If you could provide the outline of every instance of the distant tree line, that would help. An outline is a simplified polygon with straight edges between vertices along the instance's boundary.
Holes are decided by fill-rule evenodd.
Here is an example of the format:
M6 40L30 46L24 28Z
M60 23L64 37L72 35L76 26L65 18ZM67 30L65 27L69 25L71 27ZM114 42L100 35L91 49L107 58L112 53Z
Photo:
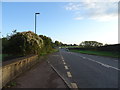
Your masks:
M102 43L95 41L83 41L85 42L81 42L79 46L87 48L98 47L103 46L103 43Z
M84 41L80 43L78 47L74 48L68 48L70 49L83 50L92 50L105 51L116 52L120 52L120 44L115 44L111 45L107 44L103 45L104 44L96 41Z

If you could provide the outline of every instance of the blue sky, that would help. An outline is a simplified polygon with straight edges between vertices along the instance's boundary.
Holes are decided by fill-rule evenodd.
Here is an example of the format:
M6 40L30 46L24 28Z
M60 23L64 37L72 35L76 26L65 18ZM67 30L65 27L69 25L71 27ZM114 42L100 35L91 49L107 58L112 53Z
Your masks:
M2 5L2 12L3 26L2 35L5 36L7 35L5 34L9 34L15 29L17 29L18 32L27 31L34 31L34 13L39 11L40 15L37 15L37 34L40 35L40 34L45 35L52 38L54 41L56 40L60 41L64 43L71 44L69 43L75 44L73 43L79 44L83 41L91 41L89 40L101 42L105 44L106 43L110 44L114 44L118 43L118 27L117 10L118 8L117 3L113 2L106 3L102 2L103 3L88 2L84 1L86 2L73 3L75 2L3 2Z

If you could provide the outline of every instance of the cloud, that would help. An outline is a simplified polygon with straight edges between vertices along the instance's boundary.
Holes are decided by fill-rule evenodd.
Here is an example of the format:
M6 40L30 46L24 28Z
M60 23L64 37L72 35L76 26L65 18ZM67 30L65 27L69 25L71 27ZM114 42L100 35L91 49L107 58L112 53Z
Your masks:
M102 21L106 21L113 20L118 18L118 2L91 2L88 0L83 1L85 2L76 2L68 3L65 7L66 10L71 11L74 13L74 19L76 20L80 20L84 18L84 19L88 19Z
M84 18L82 17L76 17L73 19L78 20L82 20Z
M118 20L118 16L113 14L114 15L111 14L109 15L105 15L101 16L103 15L99 16L94 16L89 19L100 21L105 22L107 21Z

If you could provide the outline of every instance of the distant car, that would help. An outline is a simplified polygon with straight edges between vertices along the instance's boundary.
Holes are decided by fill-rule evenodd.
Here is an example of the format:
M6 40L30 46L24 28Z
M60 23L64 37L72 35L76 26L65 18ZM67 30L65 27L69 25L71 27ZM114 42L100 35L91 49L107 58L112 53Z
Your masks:
M66 47L66 51L69 51L68 47L67 49Z

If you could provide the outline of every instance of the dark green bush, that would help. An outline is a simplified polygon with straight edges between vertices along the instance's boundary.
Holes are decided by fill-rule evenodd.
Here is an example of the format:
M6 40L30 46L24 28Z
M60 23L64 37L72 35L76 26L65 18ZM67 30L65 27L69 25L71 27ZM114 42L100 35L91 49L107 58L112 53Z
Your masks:
M40 35L38 36L41 37L43 40L44 44L42 49L43 53L49 53L53 48L53 44L52 39L46 36Z
M16 54L24 55L35 54L40 54L41 52L41 50L43 46L43 40L36 34L30 31L26 32L19 32L11 36L9 40L8 39L9 43L8 49L7 47L9 53Z
M8 39L4 37L5 38L0 39L2 40L2 53L7 53L8 51L9 44L9 40Z

